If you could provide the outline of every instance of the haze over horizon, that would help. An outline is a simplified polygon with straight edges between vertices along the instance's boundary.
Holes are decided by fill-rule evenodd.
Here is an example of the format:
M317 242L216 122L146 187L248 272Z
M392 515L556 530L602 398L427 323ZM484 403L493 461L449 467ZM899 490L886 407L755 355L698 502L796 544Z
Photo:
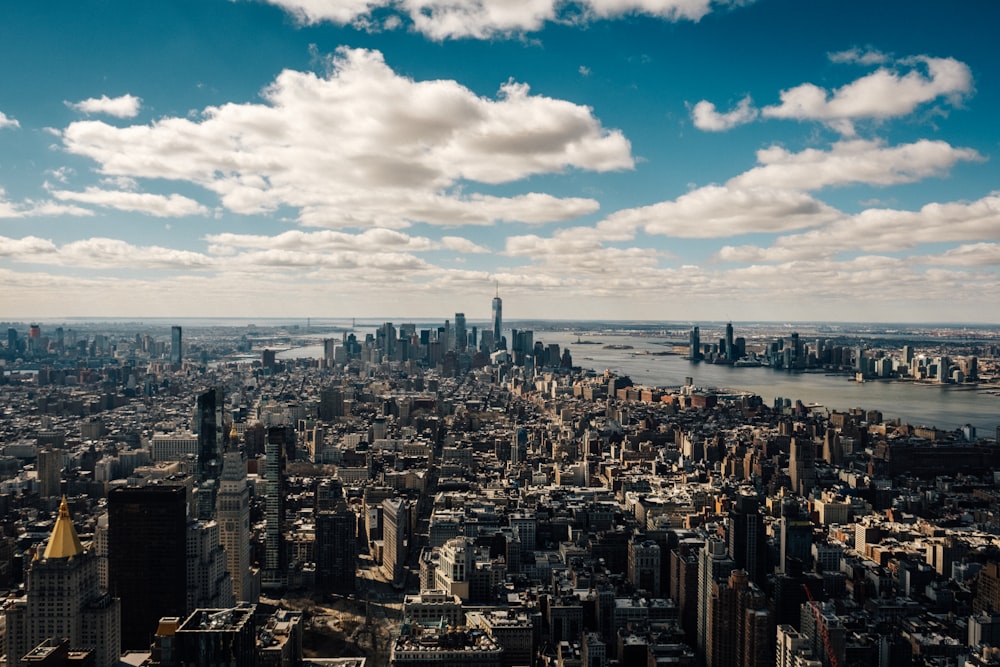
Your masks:
M1000 294L1000 168L997 164L1000 69L991 34L1000 14L997 3L859 2L772 0L529 0L480 2L303 0L190 0L149 4L109 0L97 6L61 1L11 5L0 30L0 278L4 286L0 307L4 319L200 317L372 318L391 311L408 320L464 312L470 320L486 319L498 283L509 320L955 323L995 324Z

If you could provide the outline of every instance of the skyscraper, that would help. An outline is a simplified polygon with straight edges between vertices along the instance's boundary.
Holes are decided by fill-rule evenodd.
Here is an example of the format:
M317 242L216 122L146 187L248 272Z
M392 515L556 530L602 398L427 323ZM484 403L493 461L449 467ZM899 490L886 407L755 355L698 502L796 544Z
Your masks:
M227 555L221 541L219 526L217 521L206 521L194 520L189 522L187 533L187 600L185 609L190 610L201 607L229 607L234 604L232 580L227 567Z
M383 530L384 551L382 567L386 578L395 583L401 579L407 553L405 549L408 506L407 500L399 498L385 499L382 504L384 525Z
M197 481L199 485L197 503L197 517L207 520L212 518L215 508L219 477L221 473L224 444L224 432L223 413L224 401L222 389L213 388L197 396L198 451L197 466Z
M728 362L735 362L734 353L734 330L731 322L728 322L725 328L725 349L724 354Z
M113 489L108 495L109 515L109 580L112 594L121 599L122 619L121 635L123 648L127 650L148 650L159 620L163 616L184 616L186 611L187 573L187 531L186 488L178 485L157 485L142 487L121 487Z
M224 461L217 501L217 512L216 517L220 527L220 540L226 551L227 567L232 579L233 594L236 601L245 601L256 602L252 593L252 582L249 567L250 497L245 465L240 451L231 451L224 454Z
M689 333L689 359L692 361L697 361L702 359L700 338L700 330L698 326L693 326Z
M94 649L97 667L111 667L119 663L120 647L120 601L100 591L96 556L89 550L84 548L73 525L65 498L63 498L54 528L43 554L32 561L27 573L26 596L6 606L6 638L7 664L18 664L19 659L47 638L68 639L73 647Z
M736 501L730 515L730 527L728 533L728 552L737 567L745 571L750 581L762 585L766 578L767 540L763 516L758 512L759 501L756 496L741 494L736 497Z
M171 337L170 360L171 365L178 366L182 364L182 326L173 326L171 330Z
M342 501L337 511L321 511L316 514L316 555L317 583L325 591L333 591L354 592L355 580L357 549L356 534L356 517Z
M501 328L502 330L502 299L499 297L497 285L497 293L492 302L492 322L493 344L494 350L502 349Z
M37 450L37 469L39 485L39 495L43 498L52 498L60 495L61 485L61 475L63 454L61 450L46 449Z
M265 467L264 471L265 491L265 559L262 586L272 589L284 586L283 553L283 535L282 531L284 518L283 487L285 427L273 427L269 429L265 446Z
M701 654L705 655L709 632L709 617L713 586L716 581L724 580L735 567L735 563L726 553L726 544L721 538L713 536L708 538L698 556L698 586L699 592L697 602L697 629L696 634L697 648Z
M454 349L458 351L465 351L468 344L468 334L466 328L465 313L455 313Z

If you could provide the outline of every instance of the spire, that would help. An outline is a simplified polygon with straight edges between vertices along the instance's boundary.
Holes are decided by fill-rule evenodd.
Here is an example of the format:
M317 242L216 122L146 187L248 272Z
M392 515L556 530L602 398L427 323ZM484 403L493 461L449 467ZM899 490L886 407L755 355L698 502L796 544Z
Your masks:
M45 550L44 559L57 558L70 558L80 555L84 550L71 519L67 502L64 495L59 508L59 513L52 533Z

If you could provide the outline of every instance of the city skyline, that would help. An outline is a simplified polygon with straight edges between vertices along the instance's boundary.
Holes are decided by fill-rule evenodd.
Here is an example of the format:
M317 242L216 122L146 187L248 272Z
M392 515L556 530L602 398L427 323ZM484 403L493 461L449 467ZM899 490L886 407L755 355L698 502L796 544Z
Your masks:
M0 39L0 270L5 318L116 317L416 317L464 312L471 322L491 319L489 299L503 297L509 318L693 321L998 322L991 306L1000 299L1000 173L994 120L1000 103L1000 71L990 34L1000 6L965 1L943 9L935 3L653 0L444 3L424 2L199 1L139 6L114 0L95 8L64 2L8 8Z

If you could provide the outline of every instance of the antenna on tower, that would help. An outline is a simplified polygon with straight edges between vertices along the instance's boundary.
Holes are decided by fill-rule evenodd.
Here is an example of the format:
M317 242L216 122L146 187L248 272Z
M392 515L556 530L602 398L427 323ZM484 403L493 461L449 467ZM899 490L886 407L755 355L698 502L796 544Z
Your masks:
M496 297L499 297L499 281L497 278L496 283Z

